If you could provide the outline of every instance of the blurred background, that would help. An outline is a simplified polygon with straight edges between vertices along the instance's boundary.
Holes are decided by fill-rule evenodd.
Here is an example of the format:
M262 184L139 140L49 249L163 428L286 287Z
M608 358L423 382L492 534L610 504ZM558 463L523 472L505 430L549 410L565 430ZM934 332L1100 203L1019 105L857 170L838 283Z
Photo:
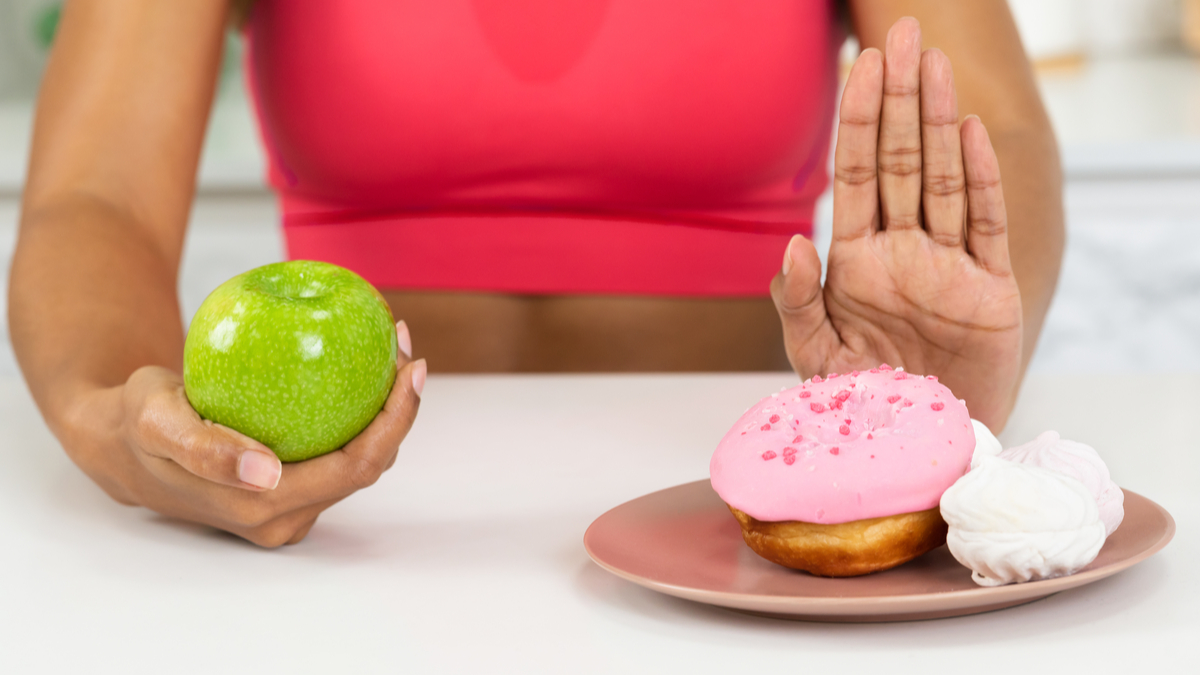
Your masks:
M1066 177L1067 251L1058 293L1031 368L1038 372L1200 370L1200 0L1010 0L1061 145ZM264 164L241 78L239 40L231 33L206 143L181 282L182 309L189 318L210 290L233 274L283 257L276 206L263 181ZM0 0L0 256L8 269L27 158L34 95L60 12L60 0ZM827 247L831 207L827 197L818 213L817 242ZM5 326L0 347L0 376L16 372ZM842 52L846 63L853 60L858 48L851 40Z

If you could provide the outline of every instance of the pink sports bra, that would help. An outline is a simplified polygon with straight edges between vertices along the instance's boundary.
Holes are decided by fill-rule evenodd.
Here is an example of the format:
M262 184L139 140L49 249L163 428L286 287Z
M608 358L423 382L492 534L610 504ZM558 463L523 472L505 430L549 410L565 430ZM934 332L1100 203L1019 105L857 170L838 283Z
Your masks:
M355 270L380 288L481 290L533 294L640 294L674 296L765 296L791 234L810 234L814 202L827 183L825 168L836 86L836 53L841 41L832 0L323 0L319 2L258 1L247 24L249 78L269 159L269 180L280 196L288 257L331 261Z

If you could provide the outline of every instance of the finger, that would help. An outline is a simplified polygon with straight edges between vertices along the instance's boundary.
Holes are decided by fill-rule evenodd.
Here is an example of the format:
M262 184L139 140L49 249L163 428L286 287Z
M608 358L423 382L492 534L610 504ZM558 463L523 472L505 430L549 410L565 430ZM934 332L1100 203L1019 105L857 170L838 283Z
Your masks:
M308 534L316 523L316 519L314 518L301 527L293 534L292 538L287 541L285 545L295 545L304 539Z
M994 274L1011 274L1007 234L1007 219L998 161L985 128L979 118L972 115L963 121L961 133L968 200L967 219L967 249L983 268Z
M405 321L401 320L396 322L397 344L399 352L397 356L399 366L405 365L412 359L413 347L410 332Z
M163 464L174 464L193 475L210 482L253 491L273 490L279 481L282 465L271 450L257 441L226 427L201 419L187 400L181 377L162 368L142 368L129 378L125 392L127 407L133 411L131 428L127 431L142 463L161 480L174 479L175 471Z
M883 80L883 95L878 158L882 228L888 231L920 230L921 181L920 74L920 30L916 19L902 18L893 25L887 36Z
M310 460L286 465L279 489L270 497L280 512L291 511L316 502L342 498L374 483L391 464L403 440L411 428L418 410L427 372L426 360L419 359L400 368L392 390L382 409L368 427L343 448Z
M925 229L934 241L945 246L962 248L963 244L966 195L956 96L949 59L940 50L931 49L922 53L920 65L920 87L922 150L923 155L922 178L922 204Z
M797 235L790 241L786 251L782 272L772 280L771 294L780 316L788 358L795 371L802 377L808 377L822 371L825 358L840 344L840 339L828 316L820 283L821 263L815 248L807 238Z
M328 500L284 514L255 527L247 529L234 529L234 533L262 547L271 548L298 543L305 538L323 512L341 500Z
M841 103L835 157L833 194L834 210L832 237L834 242L860 238L879 229L879 187L877 179L877 149L882 97L883 69L882 55L875 49L867 49L859 56L847 80Z

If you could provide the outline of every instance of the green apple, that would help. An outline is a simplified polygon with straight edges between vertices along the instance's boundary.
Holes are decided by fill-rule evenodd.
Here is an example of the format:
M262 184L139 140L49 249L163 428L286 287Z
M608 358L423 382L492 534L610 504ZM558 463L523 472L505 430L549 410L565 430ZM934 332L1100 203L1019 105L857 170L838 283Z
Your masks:
M234 277L216 288L200 306L188 330L184 354L185 391L191 404L201 417L234 429L267 445L285 462L300 461L338 449L364 429L382 408L396 377L397 337L391 311L382 296L371 284L349 270L323 262L293 261L266 265Z

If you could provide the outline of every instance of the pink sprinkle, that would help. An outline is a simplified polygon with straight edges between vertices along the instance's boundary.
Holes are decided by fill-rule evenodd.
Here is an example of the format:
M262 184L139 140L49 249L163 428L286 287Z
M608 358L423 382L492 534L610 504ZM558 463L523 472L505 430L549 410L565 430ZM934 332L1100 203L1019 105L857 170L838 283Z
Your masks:
M905 399L903 402L902 407L910 407L914 405L912 401Z
M783 448L782 453L785 457L792 456L796 454L797 452L796 448L788 446Z
M746 435L747 432L741 432L741 435Z
M847 400L851 396L851 392L847 390L844 390L839 392L834 396L838 401L843 402Z
M868 372L875 374L879 373L880 372L878 368L873 368Z
M774 423L778 422L781 418L777 415L773 415L769 418L769 422L773 424Z
M888 364L884 363L879 366L879 370L884 371L891 371L892 369Z
M845 418L847 419L844 419L844 423L848 425L851 424L851 420L849 418Z
M835 446L830 449L830 454L835 455L839 455L840 451L838 447Z
M890 395L887 400L889 404L893 404L900 400L902 396L896 395Z
M784 463L788 465L794 464L795 460L795 455L788 455L783 458Z
M822 382L821 376L817 375L812 378L813 383L818 383Z
M825 407L822 403L810 403L810 408L813 412L817 413L821 413L825 411Z
M869 433L867 435L867 439L869 440L873 440L873 435Z
M776 457L778 455L774 451L768 450L762 454L762 458L764 461L768 461Z
M856 377L860 374L859 371L855 370L850 373L850 374L852 377Z
M790 442L795 443L800 443L803 439L801 438L803 437L798 435Z
M828 375L826 379L828 380L833 379L839 377L839 373L833 372Z
M937 376L933 375L927 375L925 379L937 382L938 380Z
M810 398L811 396L811 392L806 390L800 393L799 397L802 398Z
M830 407L832 409L841 410L843 407L843 402L839 400L835 400L831 402Z
M840 425L839 430L840 434L845 435L849 435L850 431L849 427L845 425Z
M931 404L932 410L936 411L940 411L944 409L944 404L941 402L935 402Z
M772 428L770 424L765 424L760 427L761 432L762 431L768 431Z
M870 458L873 459L876 457L874 455L870 455Z
M907 378L907 374L903 372L897 372L894 377L895 380L903 380Z

